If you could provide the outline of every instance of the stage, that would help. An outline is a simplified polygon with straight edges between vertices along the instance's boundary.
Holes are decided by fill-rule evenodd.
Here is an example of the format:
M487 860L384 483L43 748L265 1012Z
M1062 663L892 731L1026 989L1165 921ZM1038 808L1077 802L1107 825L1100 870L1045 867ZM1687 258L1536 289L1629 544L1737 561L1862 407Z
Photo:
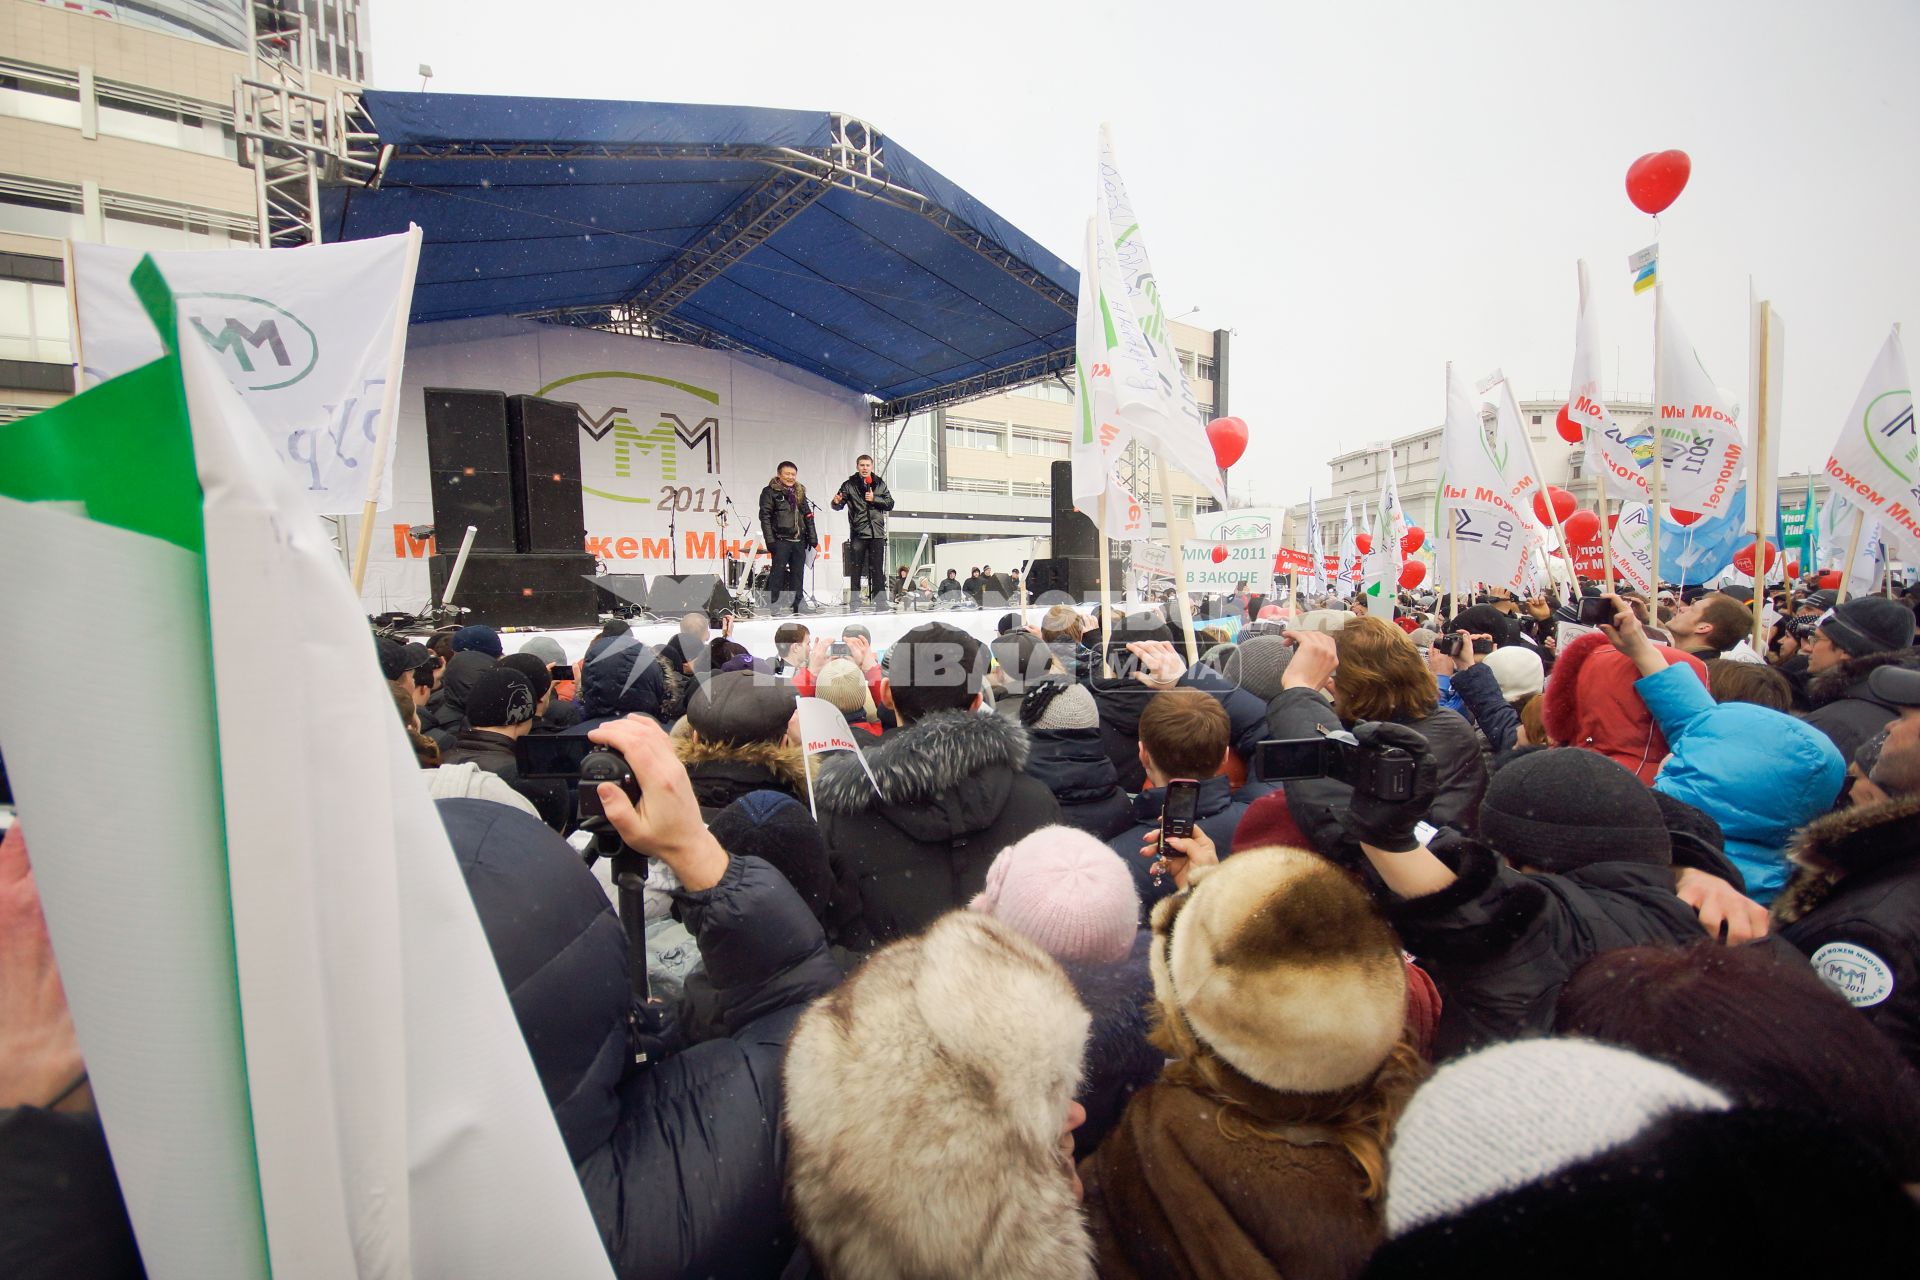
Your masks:
M838 639L846 625L858 624L866 628L877 650L883 651L911 629L932 622L953 626L986 643L998 634L998 622L1006 613L1020 610L998 607L986 609L932 609L863 613L826 612L789 618L757 617L736 621L731 636L757 657L772 658L775 654L774 631L789 621L804 624L814 638ZM548 635L559 642L571 662L581 659L599 627L548 630L508 628L500 629L504 652L513 653L534 635ZM678 631L678 619L658 623L632 622L633 634L650 645L662 645ZM1035 605L1026 608L1024 622L1037 625L1047 607Z

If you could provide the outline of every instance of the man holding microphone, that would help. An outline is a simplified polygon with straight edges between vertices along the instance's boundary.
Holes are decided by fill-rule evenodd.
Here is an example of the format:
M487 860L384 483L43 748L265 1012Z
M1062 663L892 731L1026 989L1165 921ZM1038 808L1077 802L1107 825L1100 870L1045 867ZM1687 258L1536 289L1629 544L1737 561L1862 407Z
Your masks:
M863 575L867 585L869 608L884 609L887 605L885 558L886 536L886 513L895 506L885 481L875 474L872 456L863 454L856 460L856 473L846 479L829 502L834 510L847 510L849 525L848 572L853 595L857 598L861 590Z

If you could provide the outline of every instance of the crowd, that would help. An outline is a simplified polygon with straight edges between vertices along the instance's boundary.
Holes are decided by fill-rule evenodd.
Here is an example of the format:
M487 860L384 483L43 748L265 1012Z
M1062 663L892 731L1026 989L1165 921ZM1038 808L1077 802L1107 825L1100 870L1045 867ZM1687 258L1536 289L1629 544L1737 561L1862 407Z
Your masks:
M1750 596L1694 592L1602 596L1583 627L1581 599L1314 597L1292 612L1237 592L1189 661L1162 612L1091 616L1068 604L1005 617L991 643L931 621L881 651L866 628L786 620L763 655L693 614L659 647L610 622L576 664L539 635L511 654L486 626L375 642L377 660L449 836L609 1256L621 1277L1333 1277L1431 1275L1910 1275L1920 1241L1920 663L1910 599L1782 592L1756 649ZM619 844L649 859L643 891L588 863L577 785L536 762L571 745L617 750L640 786L594 791ZM44 1274L101 1154L73 1156L60 1185L22 1186L18 1160L0 1160L0 1197L55 1206L0 1249L0 1273ZM16 1068L0 1129L41 1144L78 1109ZM805 755L795 711L810 696L843 712L859 751ZM630 938L614 906L631 891L644 895L644 942ZM1303 770L1271 742L1319 744L1324 765ZM126 1267L124 1222L87 1238ZM647 991L630 982L631 945L646 948ZM980 596L986 568L938 592Z

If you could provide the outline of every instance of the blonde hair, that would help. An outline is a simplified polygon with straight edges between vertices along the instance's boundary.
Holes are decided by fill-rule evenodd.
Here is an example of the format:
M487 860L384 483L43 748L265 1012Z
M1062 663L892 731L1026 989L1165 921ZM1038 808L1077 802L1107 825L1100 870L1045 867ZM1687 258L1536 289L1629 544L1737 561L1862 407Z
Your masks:
M1413 721L1431 714L1438 708L1438 684L1411 640L1398 626L1381 618L1358 616L1334 635L1339 664L1334 675L1335 706L1343 718L1350 721Z

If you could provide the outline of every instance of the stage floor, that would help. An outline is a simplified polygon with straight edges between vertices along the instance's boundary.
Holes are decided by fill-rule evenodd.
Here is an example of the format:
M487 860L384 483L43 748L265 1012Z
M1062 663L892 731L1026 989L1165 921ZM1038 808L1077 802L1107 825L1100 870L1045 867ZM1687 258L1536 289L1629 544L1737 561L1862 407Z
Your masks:
M791 618L758 617L736 621L732 638L745 646L757 657L775 656L774 633L787 620L805 624L814 638L838 639L847 624L864 625L878 649L885 649L913 628L933 621L953 626L986 643L998 635L998 620L1013 609L996 608L973 610L937 609L879 613L822 613ZM534 635L548 635L559 642L571 662L581 658L600 627L550 630L508 628L500 631L505 652L513 653ZM651 645L663 644L677 632L677 621L632 624L633 634ZM1045 612L1044 606L1030 606L1025 612L1025 621L1036 625Z

